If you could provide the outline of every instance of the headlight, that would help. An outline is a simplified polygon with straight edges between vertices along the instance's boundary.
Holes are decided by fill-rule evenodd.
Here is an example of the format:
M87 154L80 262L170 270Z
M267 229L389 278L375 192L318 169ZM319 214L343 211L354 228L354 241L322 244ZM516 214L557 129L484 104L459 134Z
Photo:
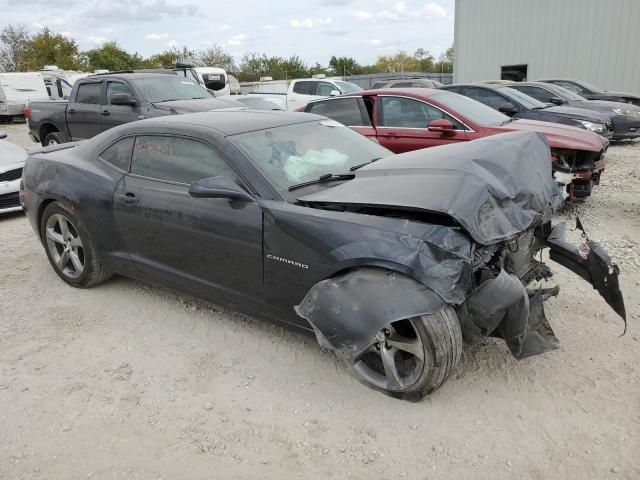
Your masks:
M625 108L616 108L612 110L617 114L623 116L640 117L640 110L632 110Z
M597 133L602 133L606 132L606 127L604 124L591 122L587 121L580 121L580 122L584 128L590 131Z

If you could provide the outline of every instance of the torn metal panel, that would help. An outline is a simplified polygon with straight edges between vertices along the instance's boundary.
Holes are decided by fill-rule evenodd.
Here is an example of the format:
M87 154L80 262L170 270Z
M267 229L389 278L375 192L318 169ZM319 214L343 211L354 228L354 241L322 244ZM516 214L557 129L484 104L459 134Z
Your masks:
M445 306L445 302L428 287L406 276L388 270L373 268L364 268L349 272L343 275L322 281L313 287L299 305L295 307L297 313L312 325L321 346L333 349L341 355L349 359L354 359L374 341L376 333L393 321L423 315L436 313Z

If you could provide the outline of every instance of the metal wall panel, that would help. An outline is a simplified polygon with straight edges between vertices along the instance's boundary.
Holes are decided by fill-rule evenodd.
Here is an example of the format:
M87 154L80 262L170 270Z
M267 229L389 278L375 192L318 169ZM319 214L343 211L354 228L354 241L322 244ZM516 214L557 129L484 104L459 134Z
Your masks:
M528 80L548 77L563 77L581 79L606 89L640 93L640 0L455 0L455 39L454 81L462 82L500 78L502 65L528 64Z

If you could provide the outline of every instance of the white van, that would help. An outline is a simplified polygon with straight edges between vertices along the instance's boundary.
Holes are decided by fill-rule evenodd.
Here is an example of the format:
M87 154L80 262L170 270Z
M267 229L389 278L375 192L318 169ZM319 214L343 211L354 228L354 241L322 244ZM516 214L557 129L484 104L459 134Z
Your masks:
M30 100L48 100L48 95L42 75L36 72L20 72L18 73L0 73L0 117L6 120L10 120L14 117L21 117L26 103Z
M216 97L226 95L230 95L230 87L229 78L226 71L224 69L216 67L195 67L194 69L198 75L198 81L206 88L214 91Z
M45 66L45 68L40 72L43 77L46 89L50 98L54 100L66 100L70 95L73 85L77 79L86 77L91 74L69 70L65 71L54 66Z

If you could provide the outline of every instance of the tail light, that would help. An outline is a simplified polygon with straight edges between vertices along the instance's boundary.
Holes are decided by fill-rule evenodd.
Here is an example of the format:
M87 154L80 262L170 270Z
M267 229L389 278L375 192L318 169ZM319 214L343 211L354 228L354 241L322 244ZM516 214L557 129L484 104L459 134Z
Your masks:
M30 105L30 100L27 100L27 101L23 110L23 113L26 120L28 120L30 117L32 111Z
M20 180L19 197L19 201L23 209L25 209L25 207L27 199L27 195L28 195L26 188L24 186L24 180Z

